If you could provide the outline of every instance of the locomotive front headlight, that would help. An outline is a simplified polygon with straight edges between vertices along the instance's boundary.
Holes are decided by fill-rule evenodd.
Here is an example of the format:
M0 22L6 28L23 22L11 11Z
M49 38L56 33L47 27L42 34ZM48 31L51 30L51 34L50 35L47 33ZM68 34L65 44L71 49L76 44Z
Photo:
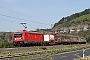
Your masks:
M21 40L22 40L22 38L18 38Z
M16 38L13 39L16 40Z

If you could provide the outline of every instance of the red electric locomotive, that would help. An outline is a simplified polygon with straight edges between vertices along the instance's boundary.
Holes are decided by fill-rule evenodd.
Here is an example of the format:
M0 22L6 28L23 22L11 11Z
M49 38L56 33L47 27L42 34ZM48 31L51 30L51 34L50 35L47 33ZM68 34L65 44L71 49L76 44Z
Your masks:
M15 46L19 45L18 46L28 45L32 43L34 44L35 43L43 42L43 40L44 38L42 33L31 32L24 30L19 31L13 32L12 39Z

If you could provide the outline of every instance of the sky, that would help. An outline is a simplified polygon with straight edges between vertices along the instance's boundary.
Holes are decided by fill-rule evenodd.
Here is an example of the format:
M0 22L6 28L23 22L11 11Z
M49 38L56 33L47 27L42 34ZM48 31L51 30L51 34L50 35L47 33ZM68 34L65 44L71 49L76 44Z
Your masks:
M66 17L78 12L84 11L86 9L90 8L90 0L0 0L0 31L11 31L22 30L25 28L19 23L25 22L23 23L27 23L27 29L25 30L36 30L37 28L44 29L51 28L51 25L53 25L59 21L62 17Z

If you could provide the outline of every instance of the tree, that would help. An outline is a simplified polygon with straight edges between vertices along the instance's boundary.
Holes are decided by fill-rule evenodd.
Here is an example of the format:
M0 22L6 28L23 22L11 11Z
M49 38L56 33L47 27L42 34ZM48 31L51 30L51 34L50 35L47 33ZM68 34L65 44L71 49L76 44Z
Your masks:
M40 32L40 29L38 28L35 30L38 32Z
M6 40L10 41L12 38L12 34L10 33L6 33L5 36L5 40Z

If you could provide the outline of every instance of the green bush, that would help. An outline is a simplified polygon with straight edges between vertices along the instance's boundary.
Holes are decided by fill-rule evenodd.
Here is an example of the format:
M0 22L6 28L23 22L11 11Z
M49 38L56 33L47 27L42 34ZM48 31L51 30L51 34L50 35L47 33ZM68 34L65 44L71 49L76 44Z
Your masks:
M8 48L13 47L13 44L12 43L7 41L8 40L0 40L0 48Z

